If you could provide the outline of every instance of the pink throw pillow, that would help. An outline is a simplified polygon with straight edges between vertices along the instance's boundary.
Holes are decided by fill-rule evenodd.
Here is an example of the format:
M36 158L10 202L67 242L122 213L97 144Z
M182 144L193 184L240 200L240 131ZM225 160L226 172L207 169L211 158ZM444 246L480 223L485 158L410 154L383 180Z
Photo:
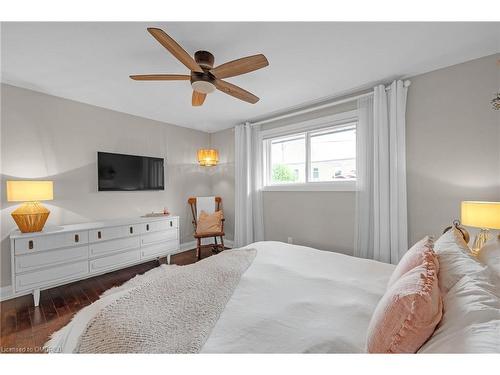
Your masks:
M395 281L398 280L401 276L417 266L422 264L424 259L424 253L431 251L433 251L433 247L434 243L432 237L426 236L421 240L414 244L404 255L396 267L391 276L388 283L388 287L394 284ZM436 270L439 272L439 269Z
M422 264L404 274L389 287L377 306L373 314L369 325L367 337L367 352L372 353L415 353L428 339L433 333L442 316L442 297L439 289L437 272L438 266L437 256L432 252L426 252Z

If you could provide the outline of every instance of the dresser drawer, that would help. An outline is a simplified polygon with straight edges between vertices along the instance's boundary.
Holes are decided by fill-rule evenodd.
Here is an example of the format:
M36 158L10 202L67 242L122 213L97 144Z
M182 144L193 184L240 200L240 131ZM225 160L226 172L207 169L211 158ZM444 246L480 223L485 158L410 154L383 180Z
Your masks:
M79 231L75 232L72 232L42 236L15 239L14 244L16 254L21 254L32 253L37 251L41 251L66 247L77 246L88 243L88 231Z
M36 271L25 274L15 276L16 284L16 291L20 291L30 289L42 287L55 284L80 277L88 273L88 261L81 261L49 268L44 270Z
M172 218L172 219L157 221L149 222L151 223L142 224L143 228L142 233L145 233L161 231L172 229L174 229L178 227L178 222L177 218Z
M141 246L143 246L160 242L168 241L173 240L177 240L178 238L178 231L175 229L167 231L148 234L146 234L141 236Z
M126 227L126 230L127 236L132 236L139 235L145 232L145 225L143 224L131 224Z
M171 241L163 242L153 245L146 246L141 249L141 259L145 259L168 255L170 253L179 249L179 244L177 240Z
M103 242L95 243L91 243L89 246L89 256L93 257L115 252L118 251L135 249L140 247L140 239L137 235L136 237L122 238Z
M20 273L50 266L86 259L88 258L88 245L66 248L55 250L30 254L21 255L15 258L15 269L16 273Z
M90 261L90 273L98 272L110 269L118 268L121 266L139 261L140 259L140 249L135 250L108 256Z
M99 229L91 230L89 232L89 242L97 242L110 240L118 238L127 237L127 232L128 226L117 226L115 227L111 227Z

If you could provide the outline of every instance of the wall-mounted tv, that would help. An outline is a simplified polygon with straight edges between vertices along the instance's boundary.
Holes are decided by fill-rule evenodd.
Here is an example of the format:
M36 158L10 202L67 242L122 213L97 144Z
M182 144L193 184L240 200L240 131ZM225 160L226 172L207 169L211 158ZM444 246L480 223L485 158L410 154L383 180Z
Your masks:
M130 155L102 152L97 152L98 178L98 191L131 191L154 190L164 190L164 158L159 158Z

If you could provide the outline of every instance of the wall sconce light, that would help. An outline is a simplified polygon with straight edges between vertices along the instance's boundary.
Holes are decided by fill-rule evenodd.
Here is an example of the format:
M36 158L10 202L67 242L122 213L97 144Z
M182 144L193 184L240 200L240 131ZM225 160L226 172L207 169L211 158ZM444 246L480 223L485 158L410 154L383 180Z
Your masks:
M218 150L214 149L199 149L197 153L198 161L200 166L216 166L219 160Z

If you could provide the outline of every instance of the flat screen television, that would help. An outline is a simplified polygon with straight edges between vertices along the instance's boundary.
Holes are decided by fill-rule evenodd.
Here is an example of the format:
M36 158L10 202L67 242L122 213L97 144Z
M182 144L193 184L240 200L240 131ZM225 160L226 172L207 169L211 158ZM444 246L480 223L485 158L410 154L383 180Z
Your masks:
M102 152L98 152L97 156L98 172L98 191L132 191L155 190L164 190L164 158L159 158L130 155Z

